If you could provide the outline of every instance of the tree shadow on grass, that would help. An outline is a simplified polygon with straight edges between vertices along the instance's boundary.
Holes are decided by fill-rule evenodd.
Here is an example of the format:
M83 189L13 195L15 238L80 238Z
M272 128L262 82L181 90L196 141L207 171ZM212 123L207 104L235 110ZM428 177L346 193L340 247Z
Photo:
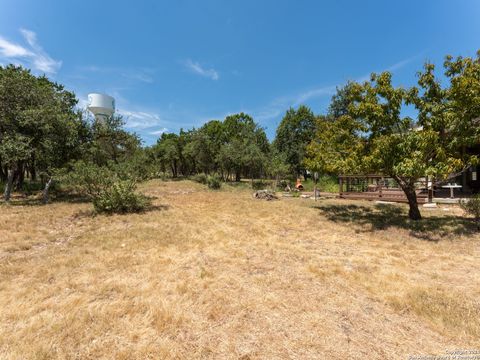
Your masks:
M71 193L63 192L65 193L52 194L50 201L46 204L44 204L40 196L28 196L18 195L14 196L10 202L8 203L0 199L0 206L14 206L22 207L29 206L33 207L42 206L47 206L56 203L64 203L77 204L92 203L92 200L86 196L75 193ZM158 197L152 196L144 196L151 202L143 210L136 212L140 214L155 211L163 211L167 210L171 207L166 204L160 204L156 205L152 203ZM79 217L101 215L92 210L82 210L77 213ZM132 213L124 212L119 215L127 215Z
M368 206L349 204L335 205L337 204L327 204L313 207L323 212L321 213L330 221L338 223L348 223L360 226L360 231L370 232L392 228L403 229L409 231L410 235L417 238L430 241L437 241L446 238L450 235L472 235L477 233L475 224L469 219L463 217L451 215L425 215L422 220L414 221L408 218L406 209L397 205L383 204L377 204L373 206Z
M8 203L2 199L0 202L1 205L10 206L36 206L47 205L55 203L70 203L74 204L87 203L91 201L88 197L79 194L66 192L55 192L50 195L49 203L45 204L43 202L42 196L39 194L32 195L14 194L11 199L12 200Z

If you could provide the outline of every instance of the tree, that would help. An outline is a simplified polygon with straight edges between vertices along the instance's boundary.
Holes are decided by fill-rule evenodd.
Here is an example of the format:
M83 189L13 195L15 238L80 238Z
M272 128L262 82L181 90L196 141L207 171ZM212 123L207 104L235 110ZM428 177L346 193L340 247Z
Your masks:
M476 161L475 157L463 158L459 155L459 147L468 133L474 134L474 138L478 139L478 127L472 127L474 110L480 97L470 98L470 103L462 100L462 105L469 108L461 110L457 104L463 97L459 94L471 80L472 71L468 70L473 61L454 67L447 57L446 68L451 81L451 88L441 89L433 74L434 66L426 63L424 72L419 74L419 87L407 90L392 85L391 73L372 74L370 81L362 84L350 83L341 96L346 100L348 112L331 122L326 122L318 130L315 138L309 147L310 161L329 170L344 173L368 173L375 172L394 178L406 195L409 205L409 217L415 221L421 218L417 200L415 183L420 177L429 176L444 178L465 166L465 161ZM402 106L413 104L419 109L419 119L415 121L402 115ZM465 85L456 90L455 82L462 83L461 77ZM452 66L458 71L451 71Z
M52 182L53 170L63 166L69 161L80 153L81 145L85 131L85 123L79 113L75 109L77 101L73 93L66 91L62 85L52 82L44 76L37 77L31 74L29 70L16 66L11 65L4 67L0 67L0 166L6 184L4 194L5 200L9 201L15 177L19 187L22 186L25 172L29 171L33 180L39 173L45 185L44 192L44 202L48 201L48 190Z
M91 161L100 166L106 165L108 162L112 161L117 164L128 160L140 149L141 141L138 135L127 132L123 128L125 121L121 115L114 115L101 122L93 121L91 129L91 138L89 153L90 151Z
M4 192L4 199L8 202L10 200L15 172L19 171L18 164L28 159L31 153L30 142L28 138L18 134L8 135L3 136L0 146L0 157L2 158L4 166L7 168L7 179Z
M200 129L191 131L189 138L183 150L184 157L192 160L194 171L208 173L217 171L219 167L217 159L221 145L225 142L225 136L222 122L215 119L204 124Z
M315 132L315 117L311 110L302 104L297 110L290 108L286 113L278 127L276 132L276 136L274 142L274 146L277 151L284 154L286 161L290 166L291 171L296 173L297 176L301 174L304 169L302 162L305 156L305 151L307 146L313 139Z
M354 82L349 81L347 84L342 87L337 87L336 92L332 97L331 102L328 109L328 116L335 119L348 114L349 98L348 96L350 92L351 88L355 86Z
M268 160L267 170L268 174L274 178L273 190L275 191L277 189L278 183L281 177L287 176L289 169L289 165L286 161L284 153L279 153L277 150L273 149L270 154L270 158Z
M240 181L242 172L248 175L252 178L261 172L263 167L264 156L269 153L269 144L264 130L255 123L252 117L244 113L227 116L223 123L225 138L225 143L220 149L218 159L227 172L233 171L235 175L235 181Z
M179 147L179 136L175 134L169 133L163 133L160 139L158 139L155 149L158 158L163 169L169 168L174 178L178 176L178 172L181 150Z

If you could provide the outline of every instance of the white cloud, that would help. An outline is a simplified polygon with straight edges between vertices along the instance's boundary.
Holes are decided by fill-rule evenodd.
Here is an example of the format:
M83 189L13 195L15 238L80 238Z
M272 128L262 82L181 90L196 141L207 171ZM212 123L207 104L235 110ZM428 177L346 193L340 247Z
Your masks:
M207 69L201 66L198 62L194 62L190 59L189 59L184 62L185 66L192 72L202 76L205 77L209 78L213 80L218 80L219 78L219 74L215 69L211 68L212 69Z
M275 118L279 116L283 113L290 107L296 107L303 104L309 100L314 98L318 98L326 96L331 96L335 94L336 89L336 85L325 86L311 89L289 96L279 97L273 100L271 103L255 113L255 118L260 121L267 120Z
M117 113L123 116L126 122L126 127L133 129L137 129L141 130L161 125L163 122L159 114L151 112L139 111L134 111L122 109L118 109Z
M149 134L152 135L160 136L164 133L168 133L169 131L169 129L168 129L164 127L164 128L159 129L154 131L150 131Z
M425 51L418 54L402 60L392 65L391 65L384 69L379 71L378 70L374 71L371 72L355 79L355 81L361 83L366 81L370 81L371 73L379 73L384 71L393 72L397 70L399 70L409 64L418 59L425 54Z
M299 94L295 97L295 101L293 102L292 106L297 106L302 104L310 99L325 96L330 96L334 95L336 90L336 85L331 85L333 86L327 86L309 90Z
M27 29L23 29L23 27L20 31L24 37L25 39L31 47L35 47L36 45L37 40L36 33Z
M2 57L9 58L14 58L31 56L33 54L25 48L17 44L12 43L2 37L0 37L0 53Z
M275 118L281 115L288 107L296 107L303 104L311 99L320 98L327 96L332 97L336 92L337 86L341 86L341 84L331 85L315 88L290 96L279 97L273 100L271 103L255 113L255 118L261 121ZM401 69L415 60L419 59L424 52L400 61L386 68L384 71L390 71L392 72ZM370 79L370 74L367 74L355 79L356 82L363 82Z
M21 64L39 71L50 74L55 74L60 68L63 62L52 59L37 42L37 37L35 32L25 29L20 29L21 33L28 45L27 47L11 42L0 36L0 60L11 63L17 64Z

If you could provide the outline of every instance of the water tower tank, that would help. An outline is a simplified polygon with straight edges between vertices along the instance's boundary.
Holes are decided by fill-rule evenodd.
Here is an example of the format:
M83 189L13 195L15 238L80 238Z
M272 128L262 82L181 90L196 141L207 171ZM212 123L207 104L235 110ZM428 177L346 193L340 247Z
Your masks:
M87 109L94 114L96 120L103 122L107 120L108 118L112 116L115 110L115 102L114 98L108 95L97 93L92 93L88 95L88 100L89 104Z

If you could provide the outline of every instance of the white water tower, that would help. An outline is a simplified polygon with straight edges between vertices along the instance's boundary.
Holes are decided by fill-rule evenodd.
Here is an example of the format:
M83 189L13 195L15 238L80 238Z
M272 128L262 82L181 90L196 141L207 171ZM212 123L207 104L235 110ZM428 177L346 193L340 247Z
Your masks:
M89 104L87 108L90 112L94 114L96 121L101 123L105 123L108 118L112 116L115 111L115 102L114 98L108 95L97 93L92 93L88 95L88 100Z

